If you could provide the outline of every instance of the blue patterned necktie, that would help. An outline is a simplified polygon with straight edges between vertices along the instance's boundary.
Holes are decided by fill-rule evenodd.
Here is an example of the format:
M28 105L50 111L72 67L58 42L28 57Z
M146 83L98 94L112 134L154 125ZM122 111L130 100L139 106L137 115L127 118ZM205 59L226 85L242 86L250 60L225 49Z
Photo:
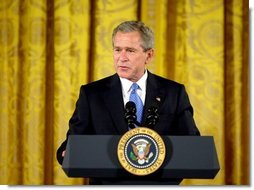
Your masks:
M143 111L143 104L141 99L137 93L137 89L139 88L138 84L134 83L133 83L131 87L130 101L132 101L136 104L136 108L137 112L136 110L137 120L140 124L141 122Z

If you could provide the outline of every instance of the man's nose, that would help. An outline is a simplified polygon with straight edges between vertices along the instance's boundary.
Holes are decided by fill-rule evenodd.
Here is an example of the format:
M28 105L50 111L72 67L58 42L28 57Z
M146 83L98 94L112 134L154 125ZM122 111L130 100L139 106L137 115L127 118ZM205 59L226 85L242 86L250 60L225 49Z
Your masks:
M120 54L120 60L123 61L127 60L128 59L127 56L127 52L124 50L122 50Z

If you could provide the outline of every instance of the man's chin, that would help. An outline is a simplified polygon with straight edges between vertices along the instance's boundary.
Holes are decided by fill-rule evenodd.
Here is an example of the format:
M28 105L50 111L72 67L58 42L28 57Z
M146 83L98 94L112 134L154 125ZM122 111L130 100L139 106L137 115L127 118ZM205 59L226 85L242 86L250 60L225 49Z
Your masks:
M117 72L118 76L122 78L126 78L127 79L131 77L127 74L129 73L123 72Z

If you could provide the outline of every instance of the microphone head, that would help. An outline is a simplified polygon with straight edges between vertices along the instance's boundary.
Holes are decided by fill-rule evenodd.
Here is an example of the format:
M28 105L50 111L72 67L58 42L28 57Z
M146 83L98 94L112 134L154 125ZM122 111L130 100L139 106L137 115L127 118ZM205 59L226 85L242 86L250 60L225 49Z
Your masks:
M129 128L135 128L135 123L137 122L136 109L136 104L134 102L130 101L126 103L125 108L125 119L127 122Z
M125 107L125 111L128 112L136 113L136 104L132 101L130 101L126 103Z
M157 123L159 119L159 115L158 110L160 102L161 99L158 97L157 96L156 101L153 102L151 106L151 108L150 106L147 110L146 124L146 126L150 127L154 127Z

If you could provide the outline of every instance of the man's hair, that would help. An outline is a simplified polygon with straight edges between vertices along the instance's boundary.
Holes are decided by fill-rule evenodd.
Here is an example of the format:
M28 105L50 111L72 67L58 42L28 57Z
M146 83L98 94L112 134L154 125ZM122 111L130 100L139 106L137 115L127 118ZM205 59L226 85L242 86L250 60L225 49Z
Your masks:
M153 48L154 46L154 36L153 31L142 22L140 21L125 21L117 26L113 31L112 36L112 44L114 47L114 39L117 32L121 32L125 33L137 31L140 34L141 38L141 45L144 50L145 51L146 51Z

